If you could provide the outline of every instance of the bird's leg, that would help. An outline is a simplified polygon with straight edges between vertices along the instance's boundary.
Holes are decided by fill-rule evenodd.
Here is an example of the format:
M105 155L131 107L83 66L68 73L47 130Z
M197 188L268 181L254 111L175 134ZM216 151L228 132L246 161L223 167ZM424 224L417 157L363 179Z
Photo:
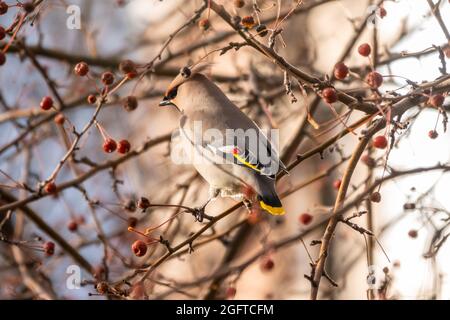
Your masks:
M199 222L203 222L203 219L211 220L214 218L213 217L206 214L205 210L207 206L211 201L215 200L218 195L219 195L220 191L219 189L211 188L210 187L210 192L209 190L210 196L208 200L207 200L205 204L199 207L195 208L194 209L192 213L197 221Z

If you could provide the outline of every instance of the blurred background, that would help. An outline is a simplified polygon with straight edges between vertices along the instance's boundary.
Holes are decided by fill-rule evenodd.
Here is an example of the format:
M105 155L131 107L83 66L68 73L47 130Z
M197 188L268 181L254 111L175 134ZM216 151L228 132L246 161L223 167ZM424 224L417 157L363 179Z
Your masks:
M6 55L7 61L0 69L0 188L19 199L29 197L32 192L17 186L16 182L24 182L33 189L50 175L66 152L64 136L73 142L72 125L79 131L92 117L95 106L86 102L86 95L99 92L101 73L111 71L120 79L119 62L131 58L141 71L160 53L165 41L203 5L201 0L57 1L43 1L21 28ZM131 218L137 218L136 230L141 231L161 225L150 234L157 238L161 235L174 246L185 240L204 225L175 207L152 207L144 211L132 207L142 196L148 198L152 204L173 204L194 207L202 205L208 199L208 186L190 165L175 165L170 159L169 138L117 166L92 175L81 184L32 202L27 205L89 262L94 271L81 270L81 289L69 289L67 267L80 264L56 243L55 255L46 256L41 247L52 238L28 218L19 219L21 210L1 214L3 240L0 245L0 299L39 298L40 288L63 299L104 299L97 285L103 281L120 293L109 298L146 296L135 285L143 270L154 264L167 250L163 244L149 244L144 257L136 257L130 247L134 241L149 239L127 229ZM220 221L192 243L193 252L169 258L155 270L145 283L148 298L177 299L229 298L242 299L308 299L310 290L310 259L316 259L318 246L309 244L323 236L324 226L316 226L330 215L336 196L335 185L345 171L345 164L329 169L350 155L358 141L358 136L348 134L331 147L303 162L277 184L279 193L292 192L282 200L288 214L279 218L241 208ZM274 127L280 129L280 151L283 155L302 122L306 123L305 132L286 163L291 163L295 157L319 145L344 128L328 106L320 101L313 117L319 128L304 119L316 96L313 92L303 93L293 80L294 104L285 92L282 72L269 60L251 48L231 49L223 55L209 53L241 38L213 12L205 10L200 18L208 18L211 25L207 31L192 23L178 33L156 61L154 72L127 82L110 95L98 116L98 122L108 135L116 140L128 139L132 150L139 150L146 142L171 134L178 126L179 113L173 108L159 108L158 104L170 82L182 67L202 59L212 64L209 75L234 102L263 128ZM368 1L344 0L335 1L247 0L244 7L238 9L232 0L219 0L232 15L251 16L273 28L279 10L283 13L298 8L283 24L282 36L277 39L276 50L295 66L319 77L330 74L368 15L368 23L354 43L344 61L351 69L350 80L337 82L335 87L362 96L370 95L360 80L372 66L386 78L380 92L407 93L409 82L432 81L440 76L441 60L435 46L447 47L447 41L426 0ZM450 211L449 176L441 171L432 171L389 180L381 186L381 203L365 201L347 215L366 209L371 212L351 221L372 231L376 237L370 246L366 237L344 224L338 225L325 269L339 286L334 288L325 278L321 283L320 299L368 299L367 275L376 274L375 299L450 299L448 275L450 249L445 242ZM408 128L400 131L392 151L372 149L371 156L377 162L374 169L360 162L351 182L350 195L363 191L365 184L391 172L448 163L450 154L449 138L436 111L418 106L409 110L404 117L410 119ZM114 161L122 156L103 152L102 132L94 126L82 137L73 165L65 164L54 183L59 186L107 161ZM68 121L60 127L51 119L32 129L28 127L49 116L38 108L42 97L54 94L28 54L30 50L56 86L67 107L62 112ZM218 199L207 207L207 213L214 217L236 204L232 199ZM68 29L69 5L81 9L81 29ZM376 37L376 60L360 56L356 48L365 41L373 46ZM270 244L311 229L302 239L274 250ZM0 26L10 26L21 8L10 7L7 14L0 16ZM76 76L72 70L79 61L87 61L91 79ZM123 108L123 99L131 95L138 97L139 106L132 113ZM447 1L438 1L443 21L450 20L450 6ZM362 117L362 113L354 110L348 118L349 124ZM427 133L437 125L438 139L430 139ZM295 188L324 172L323 177L301 188ZM312 222L305 224L301 217L305 212L312 216ZM346 107L335 103L337 112L344 114ZM233 269L223 277L217 276L217 271ZM27 131L17 144L7 145ZM218 240L195 245L217 235ZM67 226L74 221L77 225L75 232ZM0 42L3 49L12 34ZM2 194L2 204L12 201ZM264 254L245 264L262 250ZM430 254L439 242L438 252ZM411 57L401 53L418 53ZM255 13L254 2L261 12Z

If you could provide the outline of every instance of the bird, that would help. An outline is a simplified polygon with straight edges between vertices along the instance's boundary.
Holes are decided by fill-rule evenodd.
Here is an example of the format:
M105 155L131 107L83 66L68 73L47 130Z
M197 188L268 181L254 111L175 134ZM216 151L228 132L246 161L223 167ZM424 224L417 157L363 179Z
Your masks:
M205 71L210 66L203 64L199 64L189 67L183 67L178 74L169 85L159 106L174 106L181 114L178 131L180 139L196 170L208 183L210 187L210 197L205 205L219 196L243 201L250 208L256 199L262 209L273 215L284 215L285 211L275 189L276 176L279 171L287 171L286 167L279 158L277 151L255 122L251 119L235 105L215 83L206 76ZM249 199L248 194L254 194L253 199Z

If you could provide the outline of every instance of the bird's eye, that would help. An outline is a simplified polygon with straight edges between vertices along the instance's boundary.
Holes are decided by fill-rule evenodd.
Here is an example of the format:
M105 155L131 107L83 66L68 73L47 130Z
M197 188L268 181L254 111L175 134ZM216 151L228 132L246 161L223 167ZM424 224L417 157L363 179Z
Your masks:
M167 97L169 100L174 99L177 95L178 87L176 87L172 89L168 92Z

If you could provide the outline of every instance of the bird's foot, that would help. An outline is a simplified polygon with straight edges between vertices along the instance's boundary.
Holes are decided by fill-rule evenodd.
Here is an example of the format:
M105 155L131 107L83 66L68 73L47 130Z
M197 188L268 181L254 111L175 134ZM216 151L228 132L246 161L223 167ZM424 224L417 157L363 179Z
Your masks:
M213 217L206 214L205 211L206 208L209 203L210 203L211 199L210 199L202 206L193 208L191 212L192 214L198 222L203 222L204 219L211 221L213 218Z

